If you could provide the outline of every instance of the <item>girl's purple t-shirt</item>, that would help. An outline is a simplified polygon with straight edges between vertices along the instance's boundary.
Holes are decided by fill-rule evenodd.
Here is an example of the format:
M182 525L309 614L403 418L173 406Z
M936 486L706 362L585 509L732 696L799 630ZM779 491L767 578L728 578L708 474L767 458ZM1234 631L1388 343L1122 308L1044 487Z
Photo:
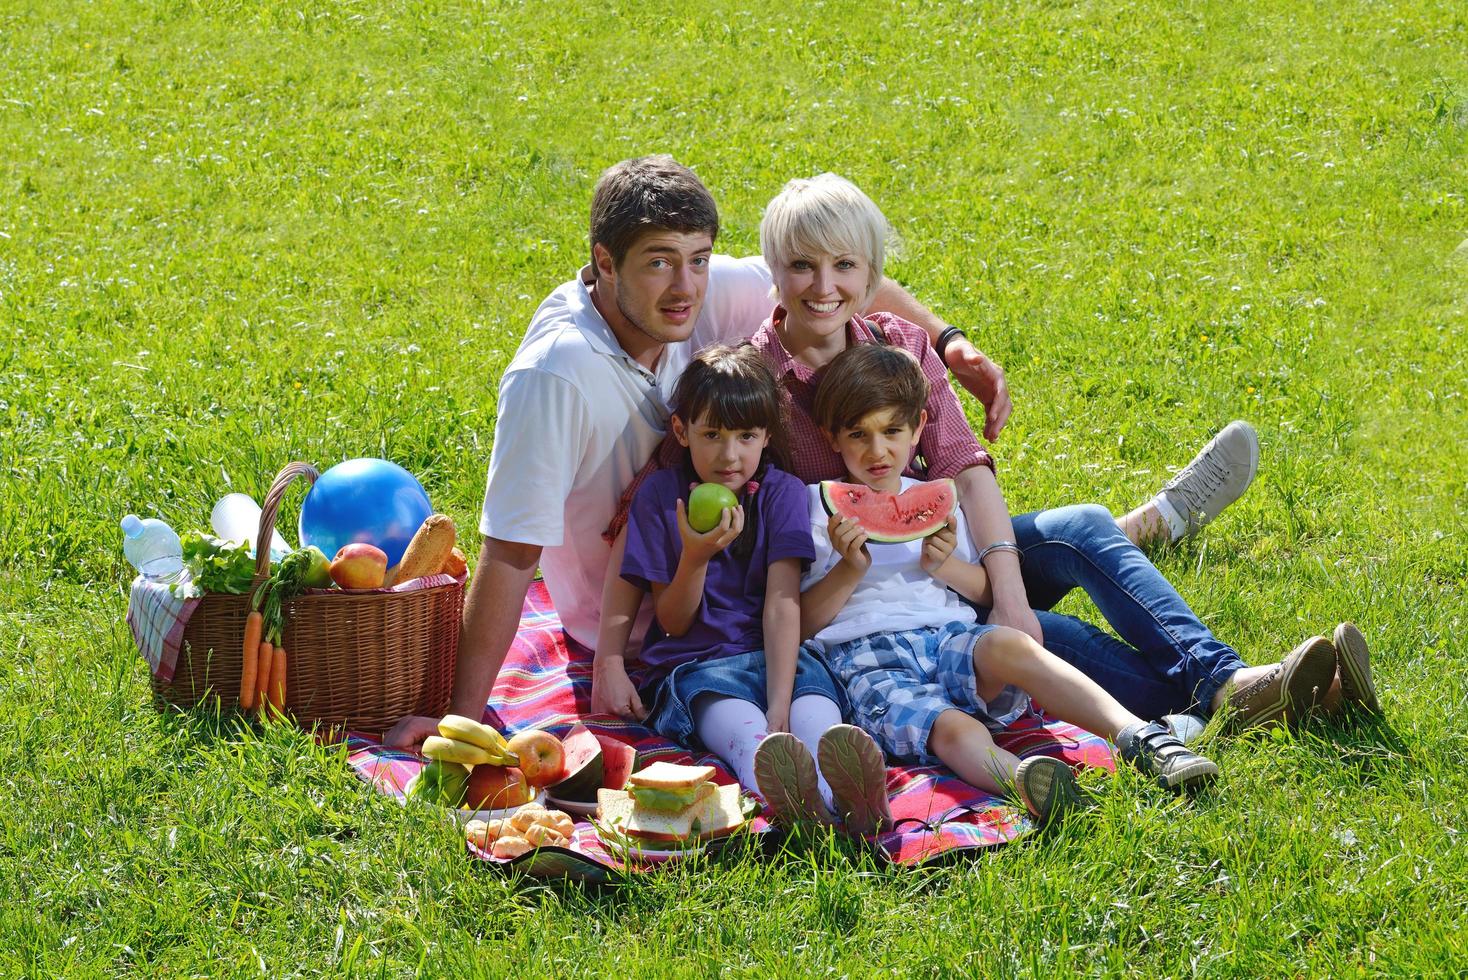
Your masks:
M691 628L681 637L668 636L654 620L641 653L643 664L659 677L683 662L745 653L763 648L762 621L768 565L781 559L797 558L807 563L815 559L805 485L789 474L769 466L753 497L760 516L749 561L736 560L728 547L708 561L703 599ZM622 578L650 592L652 582L670 583L677 568L683 545L678 532L675 502L680 496L686 505L690 490L680 467L661 470L649 475L636 494L629 513L626 547L621 570Z

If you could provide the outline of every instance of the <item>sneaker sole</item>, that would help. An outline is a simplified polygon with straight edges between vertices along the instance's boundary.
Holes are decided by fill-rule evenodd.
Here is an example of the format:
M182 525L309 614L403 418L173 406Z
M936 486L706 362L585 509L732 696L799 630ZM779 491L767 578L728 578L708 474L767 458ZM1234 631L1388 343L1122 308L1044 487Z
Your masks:
M767 736L756 749L754 769L759 791L773 812L776 823L788 827L800 823L830 824L831 820L820 798L816 764L805 745L791 733L777 732Z
M1165 775L1161 774L1156 775L1157 782L1162 788L1175 792L1185 792L1190 793L1203 788L1219 776L1219 768L1212 761L1198 756L1195 761L1185 766L1180 766Z
M1089 805L1092 801L1079 787L1071 770L1063 761L1047 756L1036 756L1022 760L1015 772L1015 790L1026 809L1041 827L1047 826L1071 810Z
M1280 669L1284 672L1273 701L1249 706L1247 715L1240 710L1230 725L1232 732L1282 722L1289 723L1298 722L1329 688L1335 674L1336 656L1334 645L1322 635L1306 641L1289 654Z
M1363 634L1354 624L1347 622L1337 626L1333 638L1340 673L1342 701L1356 706L1373 713L1380 712L1380 703L1375 689L1370 666L1370 651Z
M886 783L886 769L881 750L867 733L851 725L835 725L821 737L818 751L820 770L830 787L838 805L838 816L844 818L846 829L858 834L869 835L892 821Z

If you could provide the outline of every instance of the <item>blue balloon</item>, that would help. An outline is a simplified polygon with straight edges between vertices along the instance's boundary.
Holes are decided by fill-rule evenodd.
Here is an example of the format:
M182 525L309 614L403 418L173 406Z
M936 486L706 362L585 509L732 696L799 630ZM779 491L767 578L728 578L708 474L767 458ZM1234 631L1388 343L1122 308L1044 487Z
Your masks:
M302 546L314 545L331 559L343 545L359 542L371 544L386 552L389 568L399 563L413 536L432 511L428 496L417 479L401 466L383 459L359 458L343 462L322 473L308 493L300 514L299 533Z

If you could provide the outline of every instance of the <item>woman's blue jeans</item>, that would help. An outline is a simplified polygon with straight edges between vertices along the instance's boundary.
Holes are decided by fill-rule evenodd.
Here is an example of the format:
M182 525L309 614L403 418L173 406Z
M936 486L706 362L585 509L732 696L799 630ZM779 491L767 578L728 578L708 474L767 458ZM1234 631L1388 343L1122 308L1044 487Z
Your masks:
M1095 680L1131 712L1148 721L1169 713L1190 711L1207 717L1216 691L1244 664L1235 650L1217 639L1140 549L1123 534L1109 511L1099 505L1077 505L1014 516L1015 539L1024 554L1021 568L1030 603L1037 612L1045 647ZM1121 639L1075 617L1048 611L1066 594L1077 586L1085 591Z

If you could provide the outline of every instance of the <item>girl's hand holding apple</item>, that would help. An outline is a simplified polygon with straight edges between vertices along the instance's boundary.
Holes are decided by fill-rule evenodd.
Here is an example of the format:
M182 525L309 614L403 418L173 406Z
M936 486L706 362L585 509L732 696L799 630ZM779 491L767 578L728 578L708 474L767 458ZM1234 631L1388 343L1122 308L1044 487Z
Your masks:
M715 555L737 539L744 526L744 512L742 506L727 507L722 510L719 522L709 531L702 534L694 530L688 522L685 504L681 498L676 503L677 522L685 559L705 564Z

